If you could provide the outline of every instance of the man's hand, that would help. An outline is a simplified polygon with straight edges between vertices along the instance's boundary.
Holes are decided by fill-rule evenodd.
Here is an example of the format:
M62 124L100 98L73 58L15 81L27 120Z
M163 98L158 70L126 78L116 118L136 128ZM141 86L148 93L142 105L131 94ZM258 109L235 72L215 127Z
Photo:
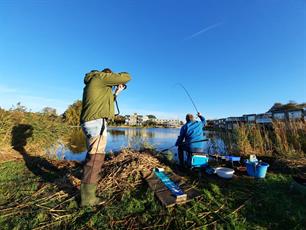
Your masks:
M199 111L197 114L198 117L201 117L202 115Z
M125 88L126 87L122 84L118 85L115 91L115 95L118 96L120 92L124 90Z

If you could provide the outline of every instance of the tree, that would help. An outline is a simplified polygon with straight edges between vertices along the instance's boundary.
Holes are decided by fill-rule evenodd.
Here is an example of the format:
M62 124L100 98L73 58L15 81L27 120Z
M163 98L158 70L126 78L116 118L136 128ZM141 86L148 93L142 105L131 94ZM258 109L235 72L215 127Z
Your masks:
M154 115L148 115L146 116L150 119L156 119L156 116Z
M16 104L16 108L14 105L13 108L9 109L12 110L20 112L26 112L27 108L25 106L21 105L21 102L19 102Z
M282 103L277 102L275 103L274 104L271 108L270 110L269 108L269 112L277 111L281 110L281 109L283 105Z
M285 104L280 103L278 102L279 103L274 103L274 105L270 108L269 112L285 111L293 109L301 109L305 107L305 103L299 104L294 101L289 101L289 103Z
M47 107L45 107L42 109L42 113L49 116L56 116L57 114L57 113L55 108Z
M143 122L143 126L156 126L157 124L157 123L151 120L146 120L148 121Z
M114 120L114 124L117 125L123 125L125 122L125 117L120 115L116 116L115 116Z
M75 126L79 125L80 121L80 117L82 108L82 101L80 100L78 100L73 103L73 104L69 106L67 110L64 112L63 117L64 122L69 123L67 124Z

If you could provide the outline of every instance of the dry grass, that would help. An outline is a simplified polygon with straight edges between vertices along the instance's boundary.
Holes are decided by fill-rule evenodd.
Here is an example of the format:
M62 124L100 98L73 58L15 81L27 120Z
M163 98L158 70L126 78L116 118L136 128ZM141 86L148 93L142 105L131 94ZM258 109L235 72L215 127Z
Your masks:
M306 122L302 121L298 121L296 122L274 122L267 126L256 124L241 124L231 132L223 133L221 136L230 152L247 156L251 154L255 154L259 156L271 156L279 158L288 157L306 157Z
M24 111L15 110L11 110L7 111L0 108L0 153L5 153L7 158L11 154L13 158L14 152L12 148L21 145L26 145L28 152L34 155L41 155L45 154L44 149L45 149L57 143L59 139L63 139L63 137L70 135L70 131L67 125L62 121L61 117L47 115L45 114L28 112Z
M125 191L127 191L137 186L143 182L143 178L149 175L155 167L166 167L160 163L158 159L152 156L152 154L144 152L141 153L128 150L123 150L120 154L113 159L105 163L102 170L101 174L102 178L98 186L98 193L106 193L121 194Z

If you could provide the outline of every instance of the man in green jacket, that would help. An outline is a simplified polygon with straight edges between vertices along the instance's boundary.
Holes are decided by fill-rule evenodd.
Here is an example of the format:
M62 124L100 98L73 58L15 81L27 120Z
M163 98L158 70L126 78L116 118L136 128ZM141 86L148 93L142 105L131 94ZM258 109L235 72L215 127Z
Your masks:
M82 108L80 122L81 120L81 126L86 137L87 147L88 151L83 171L83 176L81 184L81 206L90 206L99 204L100 200L95 195L97 183L99 179L99 174L105 158L105 149L107 141L107 121L114 118L114 97L120 93L124 88L124 86L131 78L128 73L114 73L109 69L105 69L102 71L92 71L86 74L84 80L85 86L83 92ZM112 87L118 86L113 94Z

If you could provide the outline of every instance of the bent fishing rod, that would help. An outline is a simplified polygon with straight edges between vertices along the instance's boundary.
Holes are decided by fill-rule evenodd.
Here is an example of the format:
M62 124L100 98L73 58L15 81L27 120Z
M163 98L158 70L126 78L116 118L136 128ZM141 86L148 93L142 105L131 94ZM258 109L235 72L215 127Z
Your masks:
M197 113L199 113L199 112L196 106L194 101L191 96L187 90L181 83L177 83L177 85L180 85L184 90L192 103Z
M209 141L209 139L205 139L196 141L188 142L184 142L180 144L177 145L180 146L188 144L200 142ZM160 152L164 152L170 150L172 148L176 147L176 145L172 146L171 147L160 151Z

